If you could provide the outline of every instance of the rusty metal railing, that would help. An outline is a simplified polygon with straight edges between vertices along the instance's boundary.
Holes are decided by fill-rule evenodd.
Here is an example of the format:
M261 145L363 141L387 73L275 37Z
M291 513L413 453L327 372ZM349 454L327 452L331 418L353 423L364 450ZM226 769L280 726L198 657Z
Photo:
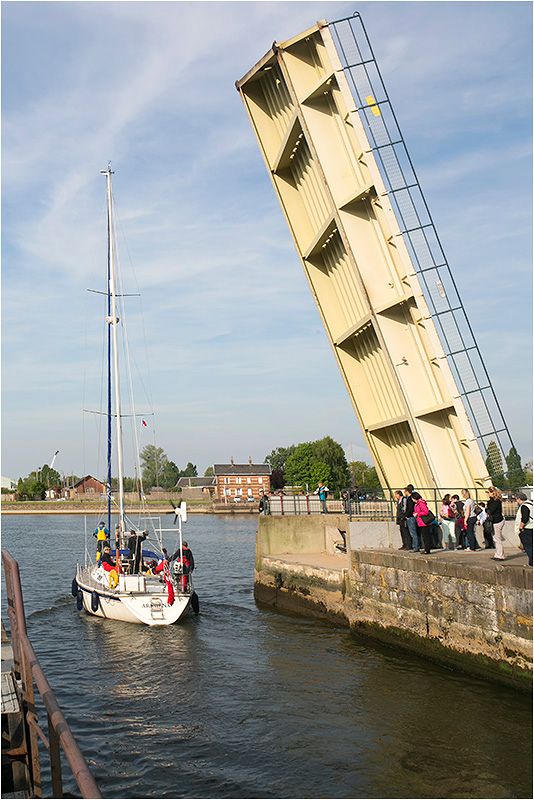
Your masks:
M88 765L60 708L27 634L23 597L18 563L7 550L2 550L2 559L6 584L8 611L15 676L22 684L22 701L28 741L28 765L32 781L33 797L42 797L41 763L38 743L39 739L49 753L53 798L64 798L61 761L61 750L65 756L83 798L101 798L102 796ZM35 686L47 712L48 737L39 725L35 700Z

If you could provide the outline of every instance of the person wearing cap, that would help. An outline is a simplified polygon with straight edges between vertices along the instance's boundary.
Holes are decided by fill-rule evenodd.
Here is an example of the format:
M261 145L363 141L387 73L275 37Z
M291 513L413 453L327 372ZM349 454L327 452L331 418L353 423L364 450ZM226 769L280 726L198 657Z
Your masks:
M518 505L518 509L515 521L515 530L518 534L528 559L529 566L533 567L533 506L532 501L528 500L527 496L524 492L518 491L514 496Z

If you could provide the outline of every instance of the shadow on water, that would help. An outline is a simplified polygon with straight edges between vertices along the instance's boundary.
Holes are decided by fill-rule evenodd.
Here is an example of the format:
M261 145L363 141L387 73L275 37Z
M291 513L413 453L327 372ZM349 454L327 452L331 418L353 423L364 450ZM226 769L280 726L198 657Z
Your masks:
M145 798L220 798L531 797L531 711L523 695L381 645L376 646L322 622L258 610L252 595L255 519L191 518L186 535L196 555L195 585L201 601L201 614L169 628L153 629L103 620L78 613L69 591L75 564L63 556L57 561L49 556L59 538L67 552L83 551L83 526L78 518L9 518L4 521L4 544L21 563L30 636L66 715L106 797ZM39 563L38 584L31 583L29 566Z

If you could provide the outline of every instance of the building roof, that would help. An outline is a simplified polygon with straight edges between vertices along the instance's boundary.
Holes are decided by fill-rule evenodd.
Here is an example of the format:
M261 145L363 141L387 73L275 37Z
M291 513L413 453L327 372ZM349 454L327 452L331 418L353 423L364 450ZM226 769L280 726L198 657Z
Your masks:
M89 480L93 480L105 487L105 483L104 483L98 479L91 475L86 475L85 477L81 478L78 482L74 484L74 488L81 485L87 481Z
M178 480L177 484L178 488L205 487L215 486L215 480L214 476L203 476L199 477L182 477Z
M271 469L269 464L248 464L215 464L213 468L215 476L222 475L271 475Z

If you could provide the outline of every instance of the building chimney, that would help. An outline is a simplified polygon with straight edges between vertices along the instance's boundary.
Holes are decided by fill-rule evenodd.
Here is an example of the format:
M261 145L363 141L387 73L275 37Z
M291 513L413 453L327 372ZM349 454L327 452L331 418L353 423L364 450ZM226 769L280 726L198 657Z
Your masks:
M230 460L231 465L234 465L234 462L233 455Z
M253 457L249 456L248 461L249 465L252 465L252 458Z

